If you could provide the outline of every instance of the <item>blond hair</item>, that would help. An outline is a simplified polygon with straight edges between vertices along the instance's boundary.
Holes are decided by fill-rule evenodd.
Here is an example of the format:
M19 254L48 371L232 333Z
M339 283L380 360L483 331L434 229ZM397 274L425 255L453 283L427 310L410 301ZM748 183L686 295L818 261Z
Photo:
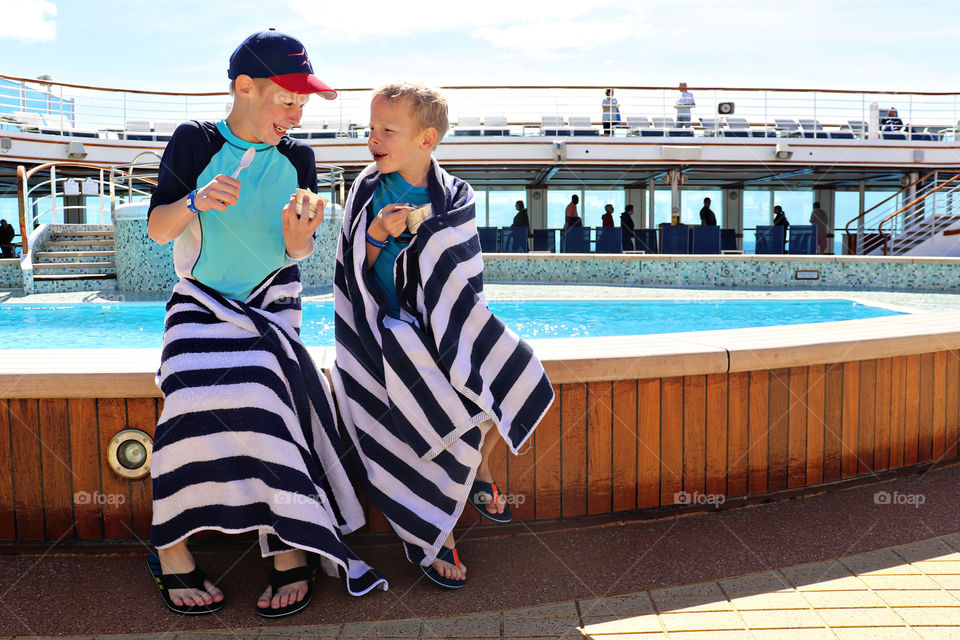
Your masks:
M375 91L374 97L381 96L391 101L398 100L405 100L416 118L423 129L433 127L437 132L437 139L434 148L444 136L449 127L447 102L445 97L439 90L428 87L420 83L408 82L386 84Z

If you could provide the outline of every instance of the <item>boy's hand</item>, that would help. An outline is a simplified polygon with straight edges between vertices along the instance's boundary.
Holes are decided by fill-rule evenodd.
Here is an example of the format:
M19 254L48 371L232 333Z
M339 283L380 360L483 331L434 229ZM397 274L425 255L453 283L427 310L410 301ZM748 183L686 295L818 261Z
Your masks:
M309 215L310 209L310 199L305 196L298 201L294 193L282 211L283 220L282 229L287 254L293 259L300 259L310 254L313 249L313 235L323 219L325 202L321 199L318 200L316 210L312 217Z
M219 173L215 178L203 187L198 189L194 201L194 206L201 211L208 211L213 209L224 212L228 207L237 204L241 183L236 179Z
M393 203L385 206L381 209L377 216L371 223L368 231L373 238L381 241L385 241L387 237L379 237L383 235L398 237L406 228L407 215L414 209L410 204Z

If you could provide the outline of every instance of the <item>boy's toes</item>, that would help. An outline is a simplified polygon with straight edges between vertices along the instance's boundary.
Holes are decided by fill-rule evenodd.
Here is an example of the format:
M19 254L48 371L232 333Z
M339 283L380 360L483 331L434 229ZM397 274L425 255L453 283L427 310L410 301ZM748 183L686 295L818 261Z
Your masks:
M271 605L271 588L267 586L267 588L260 597L257 602L257 606L260 608L269 608Z

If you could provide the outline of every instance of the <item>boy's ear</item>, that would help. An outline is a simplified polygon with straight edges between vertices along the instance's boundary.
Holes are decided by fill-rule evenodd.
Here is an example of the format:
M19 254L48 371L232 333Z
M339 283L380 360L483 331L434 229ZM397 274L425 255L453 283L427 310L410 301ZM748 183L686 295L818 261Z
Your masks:
M236 95L245 97L249 97L252 92L253 92L255 85L253 78L247 75L242 74L237 76L234 86Z
M423 143L426 148L431 149L435 148L437 143L438 133L437 129L433 127L428 127L423 130Z

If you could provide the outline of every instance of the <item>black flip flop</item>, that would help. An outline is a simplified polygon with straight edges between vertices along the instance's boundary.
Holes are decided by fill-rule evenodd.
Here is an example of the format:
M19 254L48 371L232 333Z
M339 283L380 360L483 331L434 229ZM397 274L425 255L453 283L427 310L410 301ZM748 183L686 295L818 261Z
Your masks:
M207 577L201 568L197 565L192 572L181 574L163 574L159 558L157 553L152 553L148 558L148 566L156 583L163 601L170 610L183 615L195 615L213 613L223 608L224 601L214 602L209 605L176 605L172 600L169 594L169 589L194 589L205 591L204 583Z
M512 521L512 513L510 510L509 505L505 505L503 513L490 513L486 507L491 504L495 504L499 499L501 495L496 484L475 480L472 486L469 498L469 502L481 515L494 522L502 524L508 523ZM491 496L487 500L485 496Z
M421 570L427 578L439 586L450 589L459 589L466 585L466 580L456 580L447 578L439 574L432 565L428 567L420 566ZM461 566L456 549L451 549L443 545L436 559L444 561L459 567Z
M267 607L263 608L255 605L257 612L261 617L270 618L276 618L291 615L300 611L307 607L311 600L319 562L308 556L308 565L283 571L272 569L268 580L271 588L271 599L278 591L283 586L301 581L306 581L308 585L307 592L301 601L291 603L284 607L276 608Z

